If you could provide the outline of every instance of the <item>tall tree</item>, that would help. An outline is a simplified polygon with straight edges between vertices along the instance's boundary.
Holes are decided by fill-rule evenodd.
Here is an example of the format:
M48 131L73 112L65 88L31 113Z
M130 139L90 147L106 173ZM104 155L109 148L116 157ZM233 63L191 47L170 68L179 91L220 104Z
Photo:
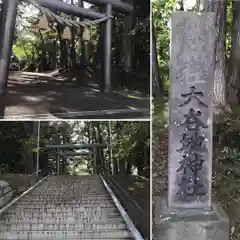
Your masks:
M204 6L208 6L207 7L206 11L216 13L216 25L217 33L215 50L216 58L215 62L214 83L214 105L216 110L223 107L226 107L227 103L227 95L226 72L226 16L227 4L227 0L221 0L217 1L210 1ZM209 0L204 0L207 1Z
M239 64L240 58L240 28L239 30L240 24L240 3L237 1L232 1L232 19L231 46L231 50L229 62L228 75L229 82L228 86L229 96L229 102L232 104L236 104L240 103L240 80L239 82L240 76L240 68L238 62Z
M157 47L155 31L154 24L152 24L152 77L153 91L153 95L160 94L164 95L163 94L164 91L163 80L159 73L160 73L158 62L157 53Z

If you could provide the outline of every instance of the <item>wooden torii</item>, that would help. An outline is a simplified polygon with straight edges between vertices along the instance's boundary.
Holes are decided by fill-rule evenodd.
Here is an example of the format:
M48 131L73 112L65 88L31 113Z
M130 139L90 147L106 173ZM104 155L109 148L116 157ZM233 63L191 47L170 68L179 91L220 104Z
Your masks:
M50 145L46 145L46 149L52 149L56 150L57 154L57 172L59 175L60 163L60 155L67 156L74 156L89 155L93 157L94 173L95 174L97 174L97 160L96 156L97 148L105 148L109 146L108 144L101 144L97 143L89 144L81 143L83 144L62 144ZM76 149L86 149L91 150L88 152L79 152L69 151L71 148L71 150ZM66 150L67 148L67 152Z
M0 42L0 106L0 118L4 118L5 106L5 100L7 89L8 76L9 74L10 59L12 52L12 47L13 43L17 12L17 8L20 0L3 0L2 8L0 16L0 31L1 35ZM111 17L113 10L126 14L130 14L133 10L133 6L120 0L87 0L85 1L94 4L98 6L105 6L105 14L95 11L68 4L58 0L31 0L30 2L35 2L37 4L48 9L61 12L77 17L84 17L88 19L94 20L99 19L106 17L106 13ZM112 48L112 18L108 18L105 22L104 37L104 61L102 61L102 64L104 72L103 78L104 82L104 92L111 92L111 62L112 54L111 56ZM29 2L28 0L23 0L21 1Z

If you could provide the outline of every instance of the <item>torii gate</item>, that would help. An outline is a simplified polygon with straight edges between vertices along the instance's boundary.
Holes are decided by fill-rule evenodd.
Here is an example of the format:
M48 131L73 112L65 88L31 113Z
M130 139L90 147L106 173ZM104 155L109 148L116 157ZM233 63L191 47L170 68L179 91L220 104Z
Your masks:
M93 144L68 144L50 145L46 145L46 148L49 149L54 149L56 150L58 155L57 160L57 172L59 175L60 169L60 155L64 156L62 157L72 156L89 155L93 157L93 162L94 174L97 174L97 161L96 156L97 148L105 148L109 146L110 145L104 144L95 143ZM88 152L77 152L69 151L71 149L71 150L76 149L86 149L91 150ZM67 151L62 151L65 149L69 150Z
M20 0L3 0L2 8L0 16L0 30L1 34L0 43L0 118L4 118L5 106L5 99L7 90L7 86L9 71L10 59L12 51L12 47L16 20L17 11L17 7ZM62 2L58 0L21 0L23 1L32 3L33 2L43 7L48 8L55 11L59 11L77 17L83 17L94 20L99 19L106 17L106 15L101 13ZM104 74L104 91L108 93L111 89L111 73L112 31L112 18L108 18L105 23L104 46L104 59L103 64ZM113 10L123 13L127 14L133 12L133 6L129 4L125 3L120 0L87 0L85 1L99 6L106 6L106 14L111 16Z

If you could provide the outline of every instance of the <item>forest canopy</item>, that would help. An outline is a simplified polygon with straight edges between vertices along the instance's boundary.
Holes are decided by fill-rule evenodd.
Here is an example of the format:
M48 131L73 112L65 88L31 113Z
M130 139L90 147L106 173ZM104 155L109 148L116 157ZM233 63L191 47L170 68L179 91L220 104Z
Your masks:
M114 174L122 173L123 174L132 174L146 177L150 176L149 168L150 164L150 146L149 133L150 129L149 122L109 122L98 122L77 121L73 122L41 122L40 127L40 158L39 163L42 170L49 173L54 170L54 166L49 162L51 153L54 158L56 155L45 149L47 144L101 143L108 144L111 140L112 148L112 154ZM38 134L38 122L2 122L0 125L1 138L0 136L1 148L1 160L2 172L19 173L32 173L36 171L36 158ZM75 170L83 161L88 160L88 165L90 174L93 166L92 159L83 157L72 162L73 165L69 169L73 175ZM102 152L98 152L98 167L101 168L101 156L107 164L110 159L109 149L106 149Z

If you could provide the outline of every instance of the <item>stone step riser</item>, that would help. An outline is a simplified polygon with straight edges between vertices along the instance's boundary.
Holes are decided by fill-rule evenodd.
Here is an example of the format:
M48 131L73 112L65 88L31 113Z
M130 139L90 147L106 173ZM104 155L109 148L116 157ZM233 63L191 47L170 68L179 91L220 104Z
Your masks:
M64 239L70 237L77 237L85 239L91 238L95 238L118 239L129 238L131 237L130 233L126 230L119 230L121 231L115 230L117 231L99 231L91 232L71 231L44 231L46 232L38 231L20 231L22 232L15 231L0 233L0 238L6 237L8 240L10 236L11 238L9 239L14 239L23 238L27 239L32 238L36 238L40 237L41 238L45 237L48 239L50 238L61 237Z
M92 185L80 184L76 185L70 184L72 185L62 187L61 185L54 185L56 186L51 185L47 186L48 185L42 186L37 187L39 188L33 189L32 193L44 192L44 189L46 189L46 192L51 194L52 192L56 192L58 190L62 191L62 190L66 191L73 190L75 192L77 192L79 190L87 190L91 193L95 193L99 194L101 192L105 191L104 187L100 185Z
M78 183L80 184L75 185L77 184L64 185L58 184L59 185L54 184L44 185L40 186L32 191L33 192L43 192L45 188L47 192L59 190L67 190L71 189L75 191L75 190L84 189L89 189L90 192L98 192L98 194L100 190L104 190L104 187L101 185L94 184L96 185L88 184L82 184Z
M31 202L32 201L24 202L20 202L14 205L15 206L21 206L28 205L26 206L33 205L56 205L60 206L71 205L86 205L91 204L97 206L101 204L110 204L113 202L109 201L95 201L89 200L91 201L80 201L76 202L70 201L53 201Z
M104 196L103 194L99 195L95 194L89 194L89 192L87 191L85 192L79 192L74 194L72 193L68 193L62 192L62 194L61 195L57 194L50 194L40 193L36 195L32 196L32 195L25 196L25 198L36 199L43 199L54 198L52 199L59 198L76 198L80 198L78 199L84 198L88 198L92 199L97 198L101 199L104 198L109 198L109 196ZM60 190L61 191L60 189L58 192L58 194ZM88 197L85 196L87 195Z
M21 200L26 200L26 201L30 200L33 201L37 200L35 201L48 200L46 201L52 200L50 201L55 200L67 200L71 199L76 201L79 200L110 200L112 199L108 196L101 197L97 196L96 197L92 196L87 196L89 197L83 196L84 197L78 196L80 197L76 196L68 196L62 197L58 196L50 197L35 197L37 198L29 196L27 197L25 197Z
M105 209L111 208L115 208L115 206L111 203L98 203L97 205L95 204L83 204L80 203L76 204L61 204L60 206L55 204L17 204L13 206L19 206L19 209L37 209L54 208L55 209L59 208L63 209L74 208L80 209L84 208L88 209L93 208L107 208Z
M33 222L36 221L47 221L45 222L51 221L54 219L66 223L74 221L80 223L78 222L85 223L92 222L97 220L98 221L108 221L106 220L112 221L109 219L114 218L120 218L120 214L119 216L111 216L113 217L107 216L83 216L72 216L74 215L68 216L56 216L50 215L46 217L47 216L38 217L40 216L35 217L31 216L20 216L22 217L11 215L7 215L3 217L2 218L1 220L7 221L8 218L10 222L11 221L13 220L18 221L27 221L32 220Z
M32 206L34 207L27 208L11 209L8 210L8 212L31 212L29 213L36 212L91 212L96 211L103 212L101 211L112 212L116 212L117 210L116 208L112 207L78 207L74 206L64 207L55 207L57 208L51 207L41 207L41 208Z
M35 195L31 195L25 196L25 198L36 199L41 199L52 198L54 199L58 197L59 198L69 198L76 197L81 199L82 198L86 198L86 195L88 195L88 198L105 198L109 198L109 196L105 196L102 194L98 194L92 193L91 195L88 191L84 192L79 192L74 194L71 192L72 193L67 193L67 192L60 195L59 192L61 190L58 190L58 194L53 194L40 193ZM42 195L44 194L44 196Z
M105 214L105 215L109 215L116 214L119 212L115 209L111 210L97 210L87 211L81 210L77 211L73 210L56 210L56 212L53 208L51 211L47 210L44 211L44 210L29 211L15 210L17 211L11 210L13 211L8 211L8 215L12 215L25 216L25 215L36 216L45 214L48 215L65 215L74 216L78 215L87 216L97 215L101 216Z
M95 240L93 239L102 240L119 240L119 238L108 238L110 239L102 238L87 238L71 237L66 238L58 237L54 237L54 240L67 240L65 239L70 240ZM51 237L28 237L27 240L53 240L53 238ZM0 236L0 240L16 240L16 238L6 237L1 238ZM130 238L125 238L125 237L121 239L128 240L133 240L133 239L129 237ZM26 240L26 238L19 238L21 237L17 238L17 240Z
M3 216L7 217L6 216L11 218L44 218L53 217L57 218L66 217L70 217L72 216L76 218L84 218L109 217L116 217L121 215L117 212L109 213L100 212L102 213L97 212L87 213L89 212L83 213L85 212L78 212L74 213L70 212L62 213L48 213L40 212L38 213L18 213L14 214L8 213Z
M61 231L71 231L69 230L76 231L92 231L101 230L105 231L118 230L126 230L126 228L125 224L33 224L29 225L25 224L9 224L7 225L0 225L0 231Z
M68 199L72 197L78 197L79 195L79 199L111 199L110 196L106 195L105 196L103 195L89 195L87 192L86 194L82 194L70 195L71 194L63 195L65 194L60 195L56 195L52 196L48 195L40 196L41 195L37 196L33 196L29 195L30 196L26 196L22 199L32 199L30 200L38 199L36 200L41 199L54 199L58 198L63 199ZM86 195L87 193L87 197Z
M100 213L104 212L109 213L113 212L117 212L119 211L113 208L112 209L108 208L109 209L105 208L97 209L98 208L86 209L78 208L80 209L74 208L64 208L66 209L60 208L53 209L47 208L41 208L43 209L37 208L32 208L30 209L22 209L10 210L7 212L12 214L16 213L20 214L25 213L29 214L34 212L39 213L51 213L51 214L55 212L58 213L82 213L80 212L94 213L98 212Z
M90 188L94 191L100 189L104 189L104 187L103 185L94 183L92 184L88 182L82 183L83 182L73 183L64 183L62 182L58 184L52 182L48 184L44 184L40 185L39 186L36 190L35 188L34 191L43 191L45 188L48 192L50 188L51 190L58 189L60 190L63 189L78 189L82 187L85 188Z
M65 218L60 218L62 219L56 218L44 219L38 220L40 219L34 219L30 218L28 219L15 219L17 220L11 219L6 219L5 221L1 220L0 219L0 224L64 224L86 224L86 222L89 224L110 224L108 223L114 224L124 223L123 219L119 218L104 219L89 219L83 218L85 219Z

